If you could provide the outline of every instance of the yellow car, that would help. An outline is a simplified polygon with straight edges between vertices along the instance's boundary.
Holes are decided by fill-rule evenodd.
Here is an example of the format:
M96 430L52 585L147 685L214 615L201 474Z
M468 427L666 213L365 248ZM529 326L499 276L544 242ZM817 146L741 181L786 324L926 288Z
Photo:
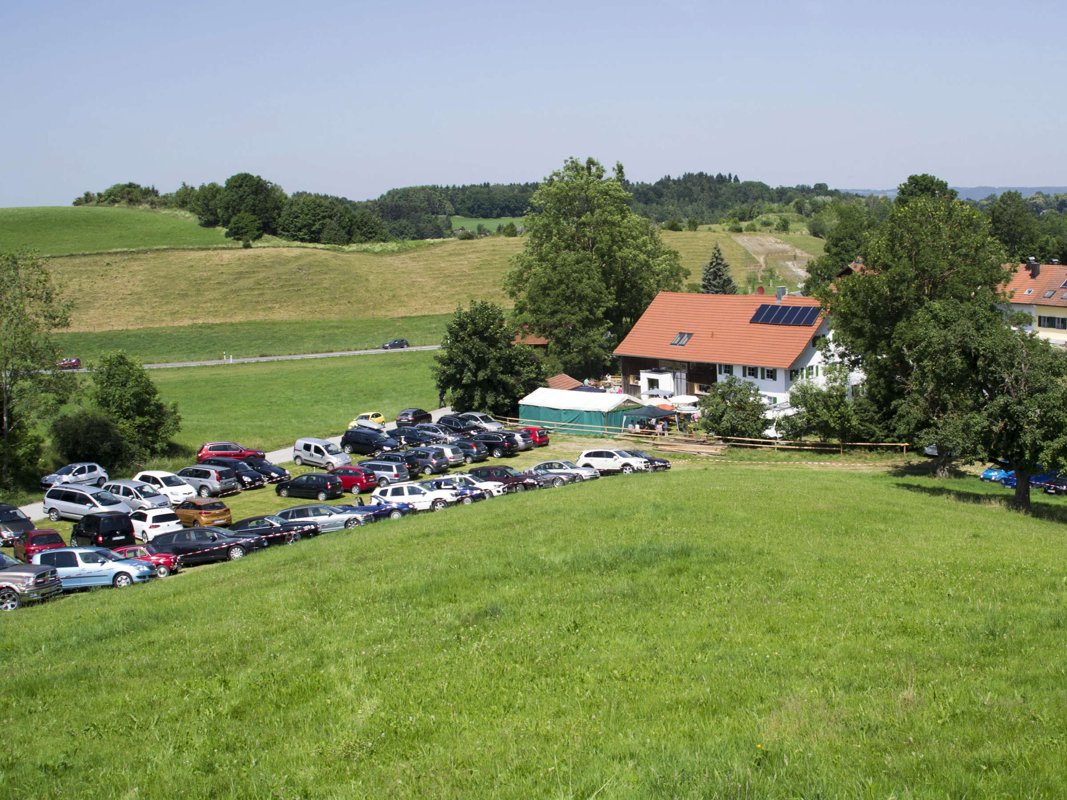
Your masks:
M361 413L351 421L348 427L350 428L358 426L371 427L380 427L384 428L386 420L382 413L377 411L365 412Z

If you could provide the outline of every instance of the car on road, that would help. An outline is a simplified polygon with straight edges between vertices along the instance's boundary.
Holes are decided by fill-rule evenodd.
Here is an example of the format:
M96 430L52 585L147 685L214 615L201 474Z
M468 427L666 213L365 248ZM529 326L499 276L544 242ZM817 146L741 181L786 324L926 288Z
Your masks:
M133 479L150 484L162 494L167 497L172 506L186 499L194 497L197 493L195 488L175 474L170 472L155 470L138 472Z
M246 447L238 443L230 441L223 441L219 442L208 442L203 444L198 451L196 459L199 464L209 457L224 457L241 459L250 458L265 458L265 452L259 449Z
M168 498L160 492L152 485L143 481L122 479L124 480L112 480L104 484L103 489L110 492L135 510L143 508L169 508L170 503Z
M48 550L66 547L66 543L57 531L50 529L34 529L20 533L13 544L13 555L18 560L29 563L35 554Z
M268 483L275 483L288 479L292 476L288 470L280 466L276 465L264 458L257 458L252 457L244 459L247 464L262 475Z
M61 359L57 362L57 366L59 369L66 370L80 369L82 365L81 361L79 357L66 357Z
M7 546L13 544L15 538L23 532L34 529L34 525L27 515L16 506L0 502L0 545Z
M483 431L499 431L504 429L504 425L491 416L491 415L479 412L465 412L457 415L462 418L467 419L479 425Z
M255 469L245 460L226 457L217 457L213 456L204 460L201 464L227 468L232 470L237 478L242 490L250 490L264 487L267 482L265 476Z
M434 489L415 483L402 483L377 488L371 496L383 503L408 503L418 511L439 511L458 502L459 498L454 490Z
M181 570L180 558L170 553L159 552L151 545L138 544L112 548L113 552L121 558L126 559L135 559L147 562L154 565L157 577L162 578L176 573Z
M379 487L395 483L409 480L411 476L409 471L405 464L377 459L360 460L357 465L373 473Z
M194 527L213 527L221 525L229 525L232 520L232 511L222 500L209 498L196 498L184 501L176 506L173 511L183 526L187 528Z
M79 462L66 465L40 478L40 486L44 489L65 484L76 484L91 485L102 487L109 479L108 473L98 464L91 462Z
M236 534L252 533L263 536L269 544L292 543L302 538L309 538L319 535L320 531L318 526L314 522L298 520L287 520L273 514L269 514L245 518L235 522L228 528L230 532Z
M109 548L116 546L131 545L136 543L134 528L130 515L116 511L87 513L74 523L70 537L70 546L100 547Z
M533 466L530 471L567 474L574 474L582 480L592 480L600 477L599 471L594 468L588 467L580 467L573 462L564 460L549 461L542 462Z
M64 591L99 586L110 586L121 588L137 583L144 583L155 578L157 573L154 565L146 561L122 558L109 549L93 547L70 547L37 553L33 558L33 563L54 568L61 582Z
M191 486L201 498L225 496L240 493L240 483L232 469L211 465L200 464L183 468L178 471L177 476Z
M129 516L134 529L135 538L141 543L148 543L159 534L181 530L183 526L178 516L169 507L165 509L143 509L135 511Z
M328 470L350 464L351 460L337 444L324 439L312 437L304 437L296 440L293 449L293 462L298 466L306 465L319 467Z
M261 537L247 536L232 536L224 529L213 527L195 527L172 533L162 534L153 541L152 546L158 552L169 553L179 557L183 567L206 563L238 560L253 552L267 547L267 541Z
M349 429L342 435L340 446L344 453L350 454L355 453L376 456L381 453L398 449L402 446L398 440L380 431L366 427L358 426Z
M626 448L627 453L638 458L644 458L649 464L650 471L665 471L671 469L671 463L668 459L654 455L642 450L637 450L630 448Z
M58 595L63 589L61 581L54 567L22 563L4 554L0 554L0 611L9 611L16 610L25 603L42 601Z
M347 465L333 470L330 474L339 479L344 490L354 495L364 491L371 491L378 486L377 476L371 471L357 465Z
M308 473L277 484L275 488L276 494L280 497L295 497L315 499L322 501L338 498L344 495L345 491L341 480L327 473Z
M388 341L383 344L381 349L402 349L410 347L408 340L401 338L396 338Z
M336 506L324 504L307 504L279 510L275 515L285 520L292 521L310 522L317 525L322 533L344 529L357 527L365 523L364 515L360 513L347 512Z
M575 461L579 466L595 468L602 474L611 473L621 473L628 474L639 471L644 472L650 471L650 466L647 459L631 455L627 450L596 449L584 451Z
M469 470L469 474L480 480L496 482L502 484L507 492L514 493L541 488L542 482L535 476L520 472L510 466L488 465L473 468Z
M92 486L74 485L60 485L48 489L45 493L43 504L44 512L54 523L62 518L77 520L86 514L101 511L120 511L126 514L132 513L132 509L113 494Z
M413 426L419 423L432 421L432 415L424 409L418 408L406 408L397 413L395 420L397 426Z

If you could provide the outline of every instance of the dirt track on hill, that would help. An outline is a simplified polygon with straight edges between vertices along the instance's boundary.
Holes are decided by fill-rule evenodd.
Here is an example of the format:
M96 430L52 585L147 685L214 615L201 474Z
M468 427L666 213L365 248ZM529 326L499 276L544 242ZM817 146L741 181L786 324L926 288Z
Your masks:
M767 235L742 235L733 235L732 238L756 258L760 265L759 272L768 267L773 267L779 271L787 281L798 284L805 282L809 276L805 266L814 256L775 237Z

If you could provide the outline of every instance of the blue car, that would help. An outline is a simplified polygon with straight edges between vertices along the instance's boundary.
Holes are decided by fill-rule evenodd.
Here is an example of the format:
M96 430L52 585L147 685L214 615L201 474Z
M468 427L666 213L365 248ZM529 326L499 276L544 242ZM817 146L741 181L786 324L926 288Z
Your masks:
M1050 484L1057 476L1057 472L1044 472L1030 477L1029 482L1032 487L1042 488ZM1013 471L1000 480L1001 484L1008 488L1015 488L1017 484L1015 473Z
M31 563L55 567L64 591L99 586L125 587L135 583L144 583L157 577L155 567L151 563L135 559L124 559L110 550L103 548L76 547L54 549L34 554Z
M337 505L336 508L361 515L367 523L388 519L396 519L414 512L414 507L407 503L367 503L361 498L356 498L356 504L350 505Z
M991 465L980 474L980 479L984 481L997 482L1001 482L1006 477L1010 475L1014 475L1014 471L1003 466Z

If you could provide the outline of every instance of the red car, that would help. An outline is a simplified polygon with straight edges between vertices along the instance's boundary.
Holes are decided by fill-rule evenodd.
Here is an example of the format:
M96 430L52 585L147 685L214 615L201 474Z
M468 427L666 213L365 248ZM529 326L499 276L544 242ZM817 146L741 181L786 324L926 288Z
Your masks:
M24 532L16 537L13 548L13 557L29 564L32 556L38 553L53 549L63 548L67 546L57 531L50 529L34 529Z
M234 458L239 459L254 458L261 459L265 458L265 451L247 448L240 444L233 442L223 441L221 442L209 442L202 445L197 454L196 461L200 463L209 458L216 457Z
M165 577L180 570L180 560L178 556L168 553L158 552L150 545L130 545L112 548L113 552L125 559L136 559L149 562L155 566L157 577Z
M519 430L527 432L531 435L534 445L538 447L543 446L547 446L550 442L549 430L535 426L527 426L519 428Z
M81 362L79 357L67 357L59 360L57 364L59 369L81 369Z
M372 491L378 487L378 478L372 471L356 465L336 467L330 474L340 479L343 489L354 494L358 494L362 491Z

